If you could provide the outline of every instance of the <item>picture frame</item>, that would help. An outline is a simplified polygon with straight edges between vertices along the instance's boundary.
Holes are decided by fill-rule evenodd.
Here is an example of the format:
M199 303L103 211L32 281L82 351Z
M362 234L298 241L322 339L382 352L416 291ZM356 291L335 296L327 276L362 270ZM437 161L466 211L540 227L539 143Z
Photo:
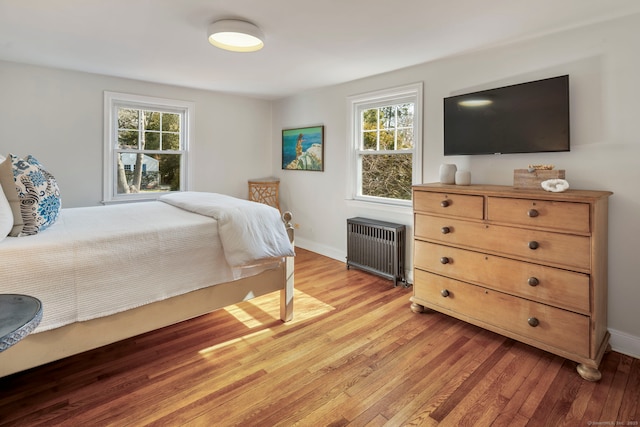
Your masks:
M324 171L324 125L284 129L282 129L282 170L290 170Z

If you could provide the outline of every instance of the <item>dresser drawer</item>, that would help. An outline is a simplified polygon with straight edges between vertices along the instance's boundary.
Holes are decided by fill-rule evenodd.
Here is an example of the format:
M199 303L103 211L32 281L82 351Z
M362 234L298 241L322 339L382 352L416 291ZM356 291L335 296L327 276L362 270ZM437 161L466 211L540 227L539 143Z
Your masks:
M512 257L526 259L530 261L588 272L590 268L590 238L586 236L581 236L495 225L450 218L443 218L416 213L414 219L414 234L416 238L456 246Z
M493 222L501 222L525 226L541 227L569 232L590 233L590 205L585 203L562 202L494 197L487 197L487 219Z
M477 219L483 219L484 215L484 196L454 194L430 192L418 191L413 191L413 201L414 211L459 217Z
M414 302L472 322L475 320L527 338L553 346L589 358L589 317L484 288L416 269L414 277Z
M558 307L567 309L589 315L590 305L590 277L586 274L490 255L443 245L416 240L415 244L414 259L415 267L429 272L480 285L511 294Z

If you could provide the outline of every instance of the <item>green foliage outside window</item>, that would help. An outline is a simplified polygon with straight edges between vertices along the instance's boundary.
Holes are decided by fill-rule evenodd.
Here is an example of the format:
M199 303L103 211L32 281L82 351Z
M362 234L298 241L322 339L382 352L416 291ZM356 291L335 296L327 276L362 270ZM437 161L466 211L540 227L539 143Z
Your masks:
M368 196L382 197L387 198L405 200L411 200L412 196L411 190L412 180L412 154L402 154L400 155L366 155L362 156L362 194Z

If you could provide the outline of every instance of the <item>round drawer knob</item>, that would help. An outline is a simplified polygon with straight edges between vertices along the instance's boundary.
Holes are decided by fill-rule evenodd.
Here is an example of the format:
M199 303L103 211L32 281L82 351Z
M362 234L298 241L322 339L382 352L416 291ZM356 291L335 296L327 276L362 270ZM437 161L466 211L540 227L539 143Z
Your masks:
M533 327L537 327L539 324L539 320L535 317L530 317L528 320L528 324Z
M441 295L446 298L447 297L451 294L450 293L447 289L444 289L441 291Z
M527 213L528 216L532 218L539 216L539 212L535 209L530 209Z
M535 277L530 277L527 282L529 286L535 287L535 286L539 285L539 280Z
M444 200L440 203L441 207L445 208L449 206L450 206L451 202L448 200Z
M443 264L447 264L451 262L451 259L447 257L442 257L441 256L440 261Z
M537 250L535 249L539 248L539 243L536 241L531 241L528 243L528 247L533 250Z
M446 226L441 228L441 233L443 234L447 234L451 232L451 228Z

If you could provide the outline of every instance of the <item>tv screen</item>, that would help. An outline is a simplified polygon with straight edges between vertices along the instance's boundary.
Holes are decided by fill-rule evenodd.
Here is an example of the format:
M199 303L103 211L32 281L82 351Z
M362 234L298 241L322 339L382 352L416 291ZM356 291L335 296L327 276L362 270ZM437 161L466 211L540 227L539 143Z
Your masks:
M444 98L444 155L471 155L570 151L569 110L569 75L551 78Z

